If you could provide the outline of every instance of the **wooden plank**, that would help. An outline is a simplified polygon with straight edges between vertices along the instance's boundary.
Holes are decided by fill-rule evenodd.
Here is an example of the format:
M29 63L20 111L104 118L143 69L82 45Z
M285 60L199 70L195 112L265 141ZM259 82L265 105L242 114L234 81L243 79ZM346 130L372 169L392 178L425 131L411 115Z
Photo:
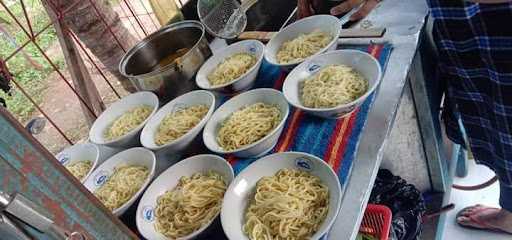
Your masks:
M135 235L117 218L110 213L103 205L58 163L54 156L33 138L4 108L0 106L0 179L0 189L10 194L18 192L48 210L47 214L62 228L73 231L80 231L86 233L90 239L138 239Z
M57 20L57 18L51 8L47 6L46 2L42 1L43 4L50 18L54 23L53 25L55 29L61 48L63 52L67 67L73 81L73 84L77 91L91 109L98 115L106 108L93 81L91 78L89 73L77 47L69 35L69 33L65 31L66 27L62 22ZM80 103L84 115L89 126L91 126L96 118L81 101Z

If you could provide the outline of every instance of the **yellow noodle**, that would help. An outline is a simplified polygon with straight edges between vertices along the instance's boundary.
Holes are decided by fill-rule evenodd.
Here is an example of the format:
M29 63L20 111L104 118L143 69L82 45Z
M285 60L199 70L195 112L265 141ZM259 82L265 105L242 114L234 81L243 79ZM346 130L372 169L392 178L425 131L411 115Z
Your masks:
M258 103L247 106L235 112L226 120L224 122L218 132L217 139L220 146L225 150L230 151L235 150L255 142L266 136L269 133L278 126L281 120L281 111L275 106L263 103Z
M78 179L81 180L87 175L92 167L92 161L86 161L88 160L84 161L77 161L73 163L69 164L68 164L64 167L74 176Z
M147 119L152 112L153 108L147 105L142 105L144 106L136 107L126 112L114 121L109 128L105 131L104 136L105 139L110 141L119 138L123 136L137 127L143 122Z
M120 166L115 168L113 173L104 184L95 191L94 194L106 207L112 211L120 207L136 194L140 189L148 177L149 175L148 167L136 165L129 165L127 166Z
M246 211L243 232L252 240L304 240L308 239L317 232L327 215L329 206L329 191L319 178L303 171L291 169L283 169L271 177L264 177L258 181L255 194Z
M155 211L156 221L154 226L156 231L171 239L175 239L189 235L210 222L220 211L223 197L227 187L221 175L215 172L211 171L207 173L197 173L189 177L182 177L176 187L172 190L167 192L159 197L157 201L157 207Z
M184 135L198 124L204 117L207 113L209 109L206 105L195 105L182 109L178 110L166 116L161 122L155 135L155 143L159 146L163 145L176 139Z
M332 65L324 68L314 75L303 82L301 90L301 100L304 106L314 108L328 108L352 102L364 94L368 89L368 81L360 74L351 67L344 65Z
M279 50L277 54L277 59L279 64L285 64L299 62L315 54L328 45L332 41L333 37L328 33L317 30L307 34L301 34L296 38L287 42L283 43Z
M238 78L244 74L249 71L256 62L256 58L253 54L245 53L237 53L227 58L218 65L207 77L211 85L214 86L222 85L232 81Z

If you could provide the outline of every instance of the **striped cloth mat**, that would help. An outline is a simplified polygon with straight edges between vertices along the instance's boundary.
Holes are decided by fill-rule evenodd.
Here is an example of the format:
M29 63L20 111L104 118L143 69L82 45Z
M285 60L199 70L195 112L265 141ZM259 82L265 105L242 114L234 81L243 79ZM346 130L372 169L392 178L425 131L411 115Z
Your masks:
M276 146L269 154L277 152L292 151L306 152L324 159L338 174L341 184L344 184L349 174L356 152L359 140L375 95L373 93L358 110L357 108L351 115L341 119L325 119L309 115L298 109L291 107L289 116L284 129ZM267 63L263 63L259 73L255 88L272 88L280 90L287 74L281 72L279 67L273 66ZM380 45L358 46L344 46L343 48L355 49L367 52L374 56L380 63L384 70L388 59L392 50L392 45L388 44L378 44ZM226 158L234 168L235 174L237 174L256 159L241 159L229 154Z

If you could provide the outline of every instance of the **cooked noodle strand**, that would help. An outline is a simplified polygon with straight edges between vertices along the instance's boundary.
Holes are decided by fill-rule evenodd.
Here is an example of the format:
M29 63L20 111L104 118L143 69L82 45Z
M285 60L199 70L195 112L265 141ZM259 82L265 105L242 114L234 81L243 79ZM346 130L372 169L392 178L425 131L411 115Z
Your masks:
M245 53L237 53L227 58L216 67L207 77L211 85L214 86L222 85L230 82L238 78L244 74L249 71L256 62L256 58L253 54Z
M155 135L155 143L159 146L163 145L172 141L184 135L197 125L204 117L207 113L209 109L206 105L195 105L178 110L166 116L161 122Z
M134 129L147 119L152 112L153 108L147 105L136 107L126 112L114 121L110 127L105 131L104 136L105 140L111 140L119 138L123 136Z
M144 166L132 165L124 166L116 167L113 173L103 185L94 192L94 194L109 210L114 210L120 207L136 194L145 182L149 174L148 168Z
M317 232L327 215L329 202L329 193L328 189L319 178L303 171L292 169L282 169L271 177L264 177L258 181L255 195L246 211L243 229L244 233L252 240L304 240L308 239Z
M197 173L189 177L182 177L176 187L172 190L167 192L159 197L157 201L157 207L155 211L156 221L154 226L156 231L171 239L175 239L189 235L203 226L209 223L220 211L223 197L227 187L221 175L215 172L211 171L207 173Z
M275 106L263 103L258 103L247 106L233 113L222 125L218 132L217 140L220 146L225 150L230 151L238 149L246 145L248 145L257 141L269 134L272 130L278 126L281 120L281 111Z
M329 34L321 31L316 30L312 32L307 34L301 34L296 38L287 42L283 43L278 52L276 56L279 64L286 64L290 63L299 62L315 54L328 45L331 41L333 37Z
M73 163L67 164L65 167L70 173L78 179L81 180L83 180L92 167L92 161L91 161L85 160L87 161L77 161Z
M351 102L363 95L368 89L368 81L360 74L351 67L344 65L330 65L322 69L317 73L303 82L301 90L301 100L304 106L314 108L328 108Z

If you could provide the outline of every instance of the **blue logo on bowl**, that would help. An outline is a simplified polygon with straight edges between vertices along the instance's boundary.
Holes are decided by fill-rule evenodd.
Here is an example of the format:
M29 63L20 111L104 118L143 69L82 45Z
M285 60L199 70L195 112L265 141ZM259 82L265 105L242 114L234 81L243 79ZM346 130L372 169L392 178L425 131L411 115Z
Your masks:
M313 162L309 159L303 157L301 158L296 159L295 163L298 168L305 171L312 171L314 167L314 166Z
M141 213L143 219L148 222L153 222L155 218L154 213L153 207L151 206L144 206Z
M318 71L321 67L319 64L314 63L310 63L310 66L309 64L307 70L311 73Z
M100 171L99 173L95 175L94 179L94 183L96 186L100 186L104 184L107 180L109 175L109 172L105 171Z
M254 44L250 44L249 46L248 44L248 48L247 46L248 51L254 54L257 52L257 46Z
M62 154L57 157L59 162L63 165L66 165L70 159L70 157L66 154Z

